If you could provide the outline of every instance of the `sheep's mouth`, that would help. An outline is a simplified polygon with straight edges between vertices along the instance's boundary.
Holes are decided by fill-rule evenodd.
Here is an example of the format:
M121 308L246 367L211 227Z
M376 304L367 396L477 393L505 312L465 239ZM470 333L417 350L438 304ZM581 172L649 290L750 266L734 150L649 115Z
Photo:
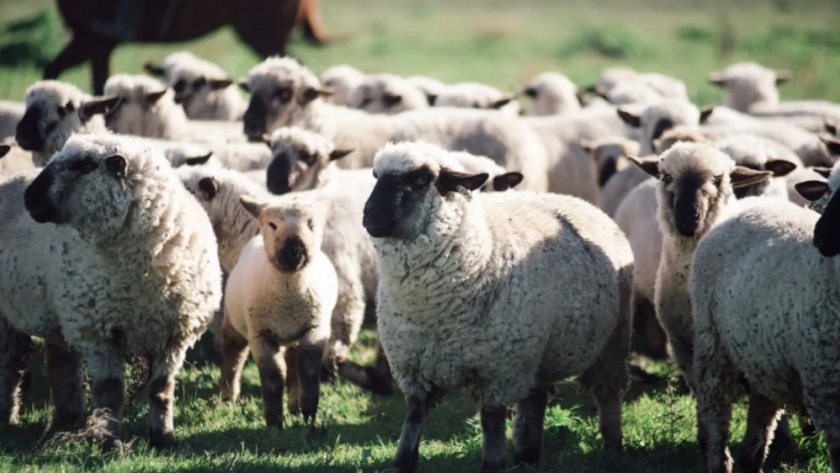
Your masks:
M39 137L16 136L16 141L19 146L23 149L29 151L38 151L42 150L44 145L44 141Z
M299 271L305 267L309 260L309 256L306 247L303 242L296 238L290 238L280 251L276 254L275 259L276 263L281 271L290 272L295 272Z
M57 224L61 223L60 221L59 214L57 209L53 207L45 208L28 209L29 214L34 221L41 224L44 223L52 223Z
M377 238L381 238L393 236L396 225L396 220L391 221L382 223L383 222L376 222L364 221L363 225L370 236Z

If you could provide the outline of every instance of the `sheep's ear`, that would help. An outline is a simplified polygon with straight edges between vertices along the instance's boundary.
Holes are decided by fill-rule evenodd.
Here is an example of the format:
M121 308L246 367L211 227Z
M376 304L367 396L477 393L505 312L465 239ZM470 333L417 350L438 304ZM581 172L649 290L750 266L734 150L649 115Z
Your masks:
M505 106L510 103L513 99L512 95L507 97L504 97L492 103L490 106L491 109L499 109Z
M390 94L385 94L383 98L383 100L386 106L391 107L396 105L402 102L402 96L398 95Z
M638 128L641 124L641 119L640 115L618 107L617 112L619 116L627 125Z
M11 147L12 146L3 144L4 145L0 145L0 158L4 157L7 153L8 154L11 149Z
M604 87L600 85L596 85L595 87L594 85L594 94L604 99L605 100L609 100L609 90Z
M81 121L84 122L88 120L96 114L102 114L106 115L111 113L119 107L122 103L122 99L119 97L106 97L102 98L94 98L84 103L79 107L78 112Z
M633 156L628 155L624 156L634 164L640 168L646 173L653 177L658 179L660 176L659 168L658 167L659 163L659 159L656 157L641 158Z
M265 133L261 135L260 140L270 148L271 148L271 138L269 134L267 133Z
M590 101L587 96L585 91L581 89L577 89L575 93L577 99L581 107L587 107Z
M337 149L332 151L329 155L329 159L330 161L334 161L342 158L345 157L354 151L353 149L347 149L341 150Z
M821 141L823 142L830 153L834 155L840 155L840 141L832 136L829 136L822 134L820 136Z
M822 166L818 167L813 167L812 170L823 177L827 179L830 176L831 172L831 168L827 167L823 167Z
M523 174L519 172L509 172L504 174L499 175L493 178L493 187L494 191L504 191L515 187L521 183L524 178Z
M237 82L238 85L241 90L247 93L250 93L251 91L249 86L245 80L241 80Z
M779 70L774 72L776 76L775 81L777 86L785 83L792 79L792 73L788 70Z
M726 80L721 73L717 72L712 72L708 74L708 80L710 84L720 87L726 87Z
M165 88L163 90L146 94L145 99L145 101L149 104L154 104L164 96L168 90L169 89Z
M714 105L708 105L710 106L703 107L700 111L700 115L699 124L703 124L707 122L709 118L712 114L714 110Z
M730 178L733 188L739 188L759 183L771 177L773 173L770 171L758 171L741 166L736 166L730 173Z
M233 84L233 80L229 79L208 79L207 83L210 89L214 90L218 90L225 89Z
M265 208L267 204L263 202L260 202L253 198L247 195L241 195L239 200L241 204L245 209L249 213L256 218L259 218L261 211Z
M597 89L596 85L594 84L588 84L590 85L581 86L579 90L585 93L594 94L596 93Z
M319 89L311 87L304 91L303 99L307 103L312 101L316 99L316 98L329 96L333 94L332 90L327 88Z
M488 173L471 174L455 171L445 168L441 168L440 174L436 181L436 185L441 194L452 192L457 192L460 186L470 191L474 191L485 184L489 177Z
M798 183L794 186L797 192L804 198L810 201L816 201L823 197L830 189L827 182L819 181L806 181Z
M210 151L206 155L195 157L186 158L184 163L189 166L202 165L207 163L214 152Z
M587 153L587 154L591 154L594 148L593 143L588 140L584 139L579 140L579 144L583 151Z
M119 154L115 154L106 158L104 161L106 170L117 179L121 179L125 178L126 171L127 167L127 163L126 158Z
M824 131L828 132L829 133L833 136L837 136L837 123L834 122L827 119L825 119L824 124Z
M651 141L654 149L657 153L662 153L664 150L661 149L662 139L658 138Z
M200 179L198 183L198 190L201 198L208 201L213 199L217 195L219 187L217 181L212 177L205 177Z
M156 65L151 62L146 62L143 67L146 72L153 76L159 77L163 76L165 72L162 66Z
M429 106L434 106L437 96L436 94L426 94L427 102Z
M797 165L794 163L784 159L770 158L765 165L765 169L771 171L774 177L779 177L786 176L797 168Z

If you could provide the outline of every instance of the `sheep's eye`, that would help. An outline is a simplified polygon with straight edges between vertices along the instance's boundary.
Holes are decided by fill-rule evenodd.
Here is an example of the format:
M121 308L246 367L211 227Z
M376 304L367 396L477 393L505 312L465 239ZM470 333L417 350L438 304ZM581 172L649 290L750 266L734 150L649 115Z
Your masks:
M64 117L66 112L64 108L60 106L57 106L56 110L59 117L63 118Z
M97 168L97 162L92 158L88 156L81 159L73 161L68 164L68 169L73 172L76 172L82 174L86 174L91 172Z
M312 219L308 219L307 224L307 225L310 230L314 230L314 222Z
M277 226L273 222L269 222L268 224L271 229L273 230L277 230Z
M186 81L183 79L178 79L173 86L173 90L177 93L181 93L186 87Z
M314 154L310 153L302 153L300 157L301 161L308 166L312 166L315 162L316 158Z
M430 181L430 177L428 173L423 172L415 175L409 182L410 187L414 190L418 190L422 189L428 185Z
M719 187L720 186L722 182L723 176L715 176L713 179L713 184L717 187Z
M281 89L279 89L275 94L276 97L279 101L284 103L290 101L292 94L292 93L291 89L285 88Z
M661 181L666 184L668 184L672 182L672 177L668 174L663 174L661 178Z

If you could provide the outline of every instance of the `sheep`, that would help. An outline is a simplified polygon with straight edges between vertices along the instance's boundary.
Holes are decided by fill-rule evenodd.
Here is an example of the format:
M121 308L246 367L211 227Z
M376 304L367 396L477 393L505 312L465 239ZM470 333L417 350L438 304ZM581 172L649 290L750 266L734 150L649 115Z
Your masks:
M625 156L632 155L638 155L639 151L639 143L619 136L615 136L591 141L584 139L580 140L580 146L584 152L591 156L594 163L596 178L599 187L603 188L607 181L616 173L621 171L629 165L629 161L625 159Z
M425 93L398 76L391 74L372 74L366 76L363 81L358 84L351 94L348 106L367 111L368 113L395 114L410 110L428 108L429 106Z
M663 99L662 95L650 86L641 82L635 82L621 83L611 89L607 95L603 97L610 103L618 106L636 103L653 103Z
M454 107L499 110L514 116L519 115L519 103L512 94L505 94L491 86L473 82L464 82L445 86L436 97L433 106L438 107Z
M353 150L336 150L332 142L322 135L296 127L283 127L273 132L268 143L272 158L263 175L268 189L271 193L279 195L293 191L308 190L322 187L334 181L340 181L342 174L347 175L347 171L338 169L336 161L348 155Z
M18 123L22 118L25 112L26 107L25 103L1 100L0 101L0 142L15 135L15 131Z
M631 84L638 88L632 94L639 98L639 87L645 88L649 91L640 93L650 98L655 98L648 92L652 92L660 99L672 99L684 101L689 101L686 85L681 81L675 78L658 73L639 73L631 69L618 67L605 69L594 86L589 88L589 90L604 98L608 98L613 90L620 86Z
M321 73L320 80L332 93L324 98L327 102L337 105L349 105L352 91L365 79L365 74L352 66L346 65L340 65L329 68Z
M265 422L268 426L283 428L283 383L289 384L289 414L302 414L306 421L314 421L319 401L319 378L321 365L327 355L332 314L337 301L338 283L336 272L328 257L321 251L324 229L331 210L329 202L289 196L276 200L262 201L241 195L240 203L259 223L261 236L253 237L242 251L236 265L230 273L225 291L224 317L220 330L221 374L219 385L224 396L233 402L238 398L241 373L249 347L258 366L263 396Z
M744 135L735 135L715 141L715 146L733 159L737 165L760 171L768 170L772 172L772 177L754 185L736 188L734 192L736 198L741 199L748 196L756 196L761 195L788 199L788 191L787 182L784 178L797 168L801 163L797 160L777 159L774 155L772 147L759 137Z
M518 172L508 172L503 168L488 158L483 156L477 156L464 152L453 152L449 155L457 164L453 170L474 174L484 173L488 174L488 178L485 184L476 190L486 192L499 192L508 190L517 186L523 179L523 175Z
M422 91L426 96L427 102L430 106L434 104L436 98L447 85L433 78L422 76L410 76L405 79L405 81Z
M840 117L840 105L828 101L806 100L799 101L786 101L775 104L758 103L751 106L749 110L750 115L764 119L779 119L814 133L822 131L826 120L837 121Z
M0 185L0 265L5 276L0 283L0 314L4 352L0 358L0 418L5 423L15 420L18 407L16 396L25 348L33 335L44 339L54 408L53 426L71 425L82 419L84 406L83 362L90 379L96 428L92 435L106 446L117 446L124 401L123 361L129 356L143 356L151 361L148 386L151 446L168 447L174 444L173 417L175 379L187 351L203 333L221 299L221 278L212 227L197 202L185 191L163 154L138 139L106 134L78 134L71 137L45 168L16 176Z
M36 168L33 162L31 154L12 144L5 144L0 144L0 180L13 175Z
M690 387L695 387L691 365L692 360L691 301L688 295L688 278L693 254L697 244L712 227L724 219L735 206L733 189L756 184L770 177L772 171L758 171L736 165L732 158L710 145L701 143L677 143L659 157L631 159L643 171L658 180L656 191L658 211L657 216L662 234L661 261L656 276L654 303L657 316L667 334L673 357Z
M555 72L545 72L533 78L521 92L530 99L524 114L534 116L559 115L578 111L581 107L580 99L577 86L565 75Z
M603 69L595 84L583 88L588 92L593 93L608 94L611 89L621 83L632 81L638 74L634 69L625 67L610 67Z
M252 95L244 120L245 132L252 139L284 126L296 126L323 134L335 143L336 149L354 149L353 153L338 163L339 167L348 168L370 167L374 153L388 141L422 139L449 148L489 157L506 169L515 169L524 173L523 188L540 191L547 188L547 156L540 138L517 118L483 110L431 108L406 112L393 116L370 114L325 103L319 97L326 93L314 75L292 58L270 57L252 69L245 81ZM281 97L275 97L279 90Z
M148 73L163 77L168 86L172 88L175 94L174 99L183 106L187 117L191 119L220 120L238 120L242 118L246 105L236 89L234 83L220 67L189 52L177 52L168 55L160 67L147 63L144 67Z
M152 138L213 143L236 142L243 142L247 139L242 133L237 122L208 121L188 120L183 108L174 102L175 93L156 79L148 76L119 74L109 77L105 84L105 95L119 97L121 101L119 106L105 117L108 129L121 134L128 134Z
M654 153L655 147L655 141L661 137L663 133L678 125L691 126L697 126L705 122L712 113L713 108L706 108L699 110L692 103L676 100L665 100L648 106L640 113L636 112L627 107L619 107L617 111L618 115L627 125L640 129L642 134L640 141L640 156L648 156ZM613 216L621 201L633 188L648 177L642 170L634 166L630 166L617 173L605 184L597 205L609 215Z
M468 387L480 402L484 441L482 471L504 471L506 405L518 403L514 432L517 462L534 466L539 460L548 387L552 381L574 375L594 395L600 414L600 429L607 448L620 449L622 440L620 397L628 382L628 354L633 254L617 226L599 210L574 197L523 192L472 194L488 179L485 173L474 175L453 171L447 166L453 159L438 146L420 143L387 144L377 155L373 166L378 180L365 206L363 224L375 244L379 277L377 311L379 334L395 378L406 397L407 412L396 454L395 471L413 472L417 466L421 429L429 411L446 391Z
M836 418L840 411L837 373L838 359L836 336L840 332L835 309L840 303L833 282L837 273L837 200L834 194L823 215L780 201L753 206L731 217L707 234L696 249L689 284L694 320L694 377L696 381L698 440L709 471L732 472L732 462L727 445L733 403L747 391L749 395L749 410L742 452L738 460L744 471L760 471L782 409L808 414L817 429L823 430L833 471L840 469L840 425ZM743 380L747 381L750 390L744 390Z
M57 81L39 81L28 87L25 93L26 111L17 125L15 139L21 148L32 152L34 164L39 167L45 166L54 153L58 152L73 133L97 133L106 131L105 123L102 115L110 113L119 105L119 98L111 97L95 98L81 91L73 85Z
M749 112L751 106L758 103L769 104L779 104L779 95L777 86L786 82L792 77L789 71L774 71L756 63L746 62L729 65L724 71L709 73L708 79L711 84L723 88L725 93L724 105L740 112Z

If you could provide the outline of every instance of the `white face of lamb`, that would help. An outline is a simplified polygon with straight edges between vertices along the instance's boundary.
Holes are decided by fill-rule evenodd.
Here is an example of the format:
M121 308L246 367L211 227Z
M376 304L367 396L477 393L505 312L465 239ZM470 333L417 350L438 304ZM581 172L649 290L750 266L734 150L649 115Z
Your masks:
M830 200L834 193L833 191L829 191L824 194L820 199L813 201L809 204L809 209L810 209L822 215L828 205Z

